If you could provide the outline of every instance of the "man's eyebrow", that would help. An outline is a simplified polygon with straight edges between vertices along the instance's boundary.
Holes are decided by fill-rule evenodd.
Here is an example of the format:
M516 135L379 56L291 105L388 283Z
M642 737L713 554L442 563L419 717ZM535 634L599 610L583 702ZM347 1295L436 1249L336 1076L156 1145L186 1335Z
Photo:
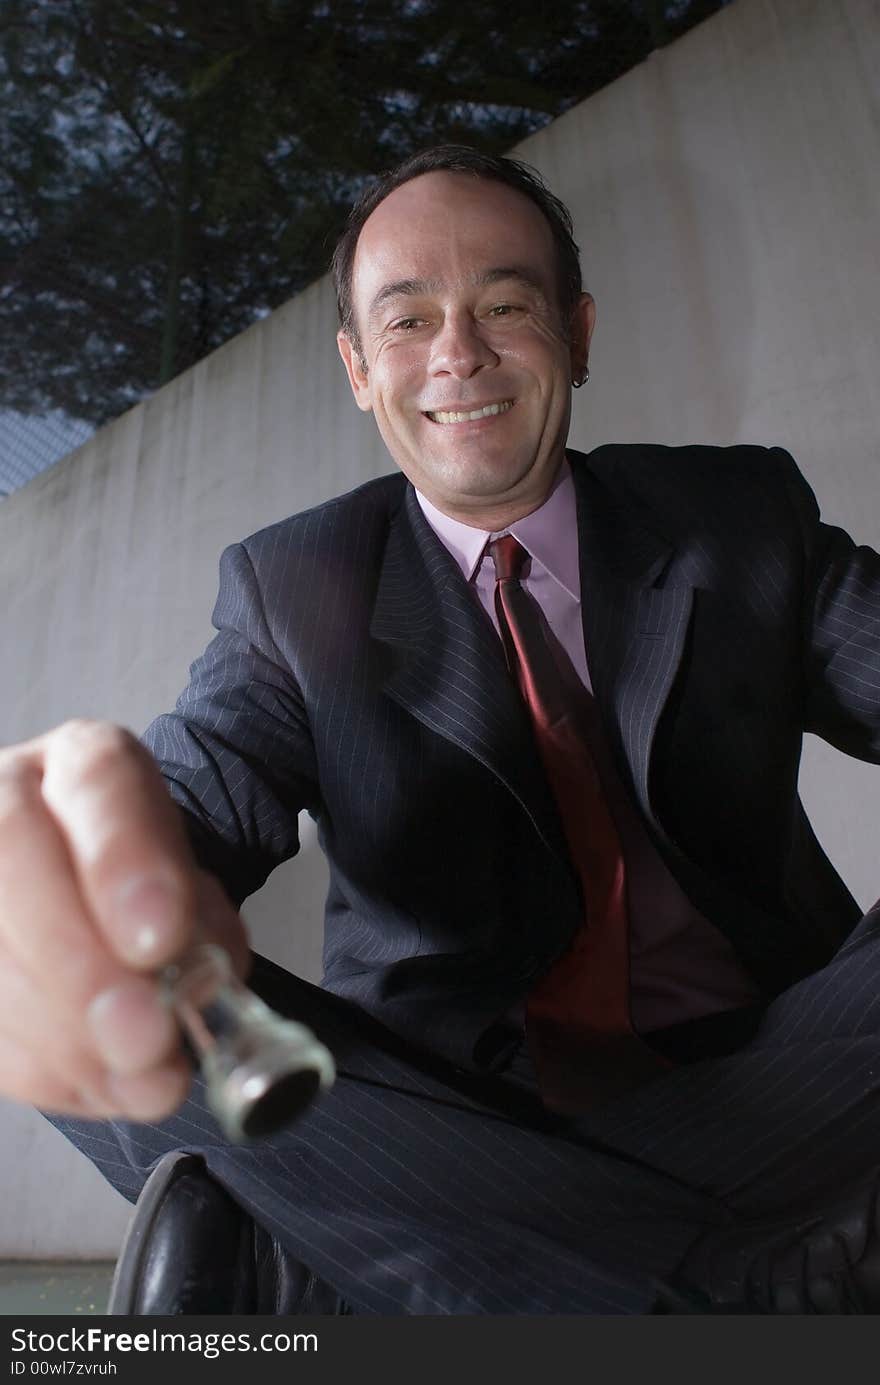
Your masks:
M416 297L428 295L439 291L442 287L441 281L424 279L402 279L386 283L374 297L369 309L369 317L373 318L381 306L390 299L400 297ZM502 281L515 280L546 297L545 286L533 272L522 266L498 266L481 272L472 279L475 287L486 287Z
M389 299L399 297L415 297L425 295L437 290L440 286L439 281L411 279L401 279L384 285L374 297L370 305L369 316L373 317L378 309Z
M537 276L530 269L520 266L504 266L490 269L480 274L476 280L477 286L490 286L501 281L514 280L524 284L541 295L545 295L545 286Z

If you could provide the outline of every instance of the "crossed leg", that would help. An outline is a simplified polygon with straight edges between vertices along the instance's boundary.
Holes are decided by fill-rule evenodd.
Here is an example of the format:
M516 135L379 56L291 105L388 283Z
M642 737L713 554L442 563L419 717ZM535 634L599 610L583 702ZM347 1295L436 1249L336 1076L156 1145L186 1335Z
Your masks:
M336 998L264 963L252 979L268 1000L307 1022L336 1053L339 1075L335 1086L292 1128L246 1148L226 1142L207 1109L199 1079L182 1109L159 1126L49 1118L132 1200L159 1157L171 1148L201 1153L210 1171L259 1222L361 1313L639 1313L651 1310L657 1279L668 1279L692 1244L760 1235L763 1228L815 1213L876 1166L880 1132L880 909L875 905L828 967L794 986L771 1005L755 1038L735 1054L682 1067L574 1121L542 1118L513 1079L482 1083L410 1050Z

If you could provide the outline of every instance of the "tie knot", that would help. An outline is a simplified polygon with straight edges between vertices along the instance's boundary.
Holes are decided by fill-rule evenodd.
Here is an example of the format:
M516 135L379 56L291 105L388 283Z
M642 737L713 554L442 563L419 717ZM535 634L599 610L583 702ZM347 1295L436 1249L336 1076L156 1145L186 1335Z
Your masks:
M528 555L527 551L512 534L507 534L489 543L488 551L494 562L497 580L520 578Z

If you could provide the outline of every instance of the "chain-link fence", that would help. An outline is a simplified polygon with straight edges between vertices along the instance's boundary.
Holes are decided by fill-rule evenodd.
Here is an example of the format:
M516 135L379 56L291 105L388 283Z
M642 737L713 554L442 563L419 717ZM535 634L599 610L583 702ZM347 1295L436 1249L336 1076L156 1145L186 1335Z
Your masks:
M0 499L24 485L35 476L87 441L94 431L93 426L83 421L69 418L57 410L41 416L30 416L0 410Z
M110 420L324 273L350 201L375 173L420 148L449 139L503 152L731 0L577 0L540 7L526 0L252 0L6 0L0 13L0 495L17 488Z

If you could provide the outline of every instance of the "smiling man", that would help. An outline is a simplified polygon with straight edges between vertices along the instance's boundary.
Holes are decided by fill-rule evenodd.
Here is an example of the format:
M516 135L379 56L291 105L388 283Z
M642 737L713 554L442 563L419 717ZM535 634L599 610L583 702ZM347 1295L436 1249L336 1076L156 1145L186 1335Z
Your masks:
M358 239L353 268L351 321L337 338L358 405L372 412L389 453L419 492L448 516L487 530L499 529L536 509L546 499L562 464L570 419L572 381L579 382L586 366L595 310L590 294L564 294L551 229L538 207L511 187L438 170L398 186L369 214Z
M820 522L812 493L782 450L603 446L585 457L567 446L572 388L585 383L594 318L567 212L526 165L450 145L421 154L377 181L355 207L334 259L342 355L357 405L372 413L398 471L244 540L223 554L213 639L173 712L148 728L145 750L117 728L75 723L2 754L0 780L7 825L0 837L0 1088L40 1107L129 1198L150 1178L122 1266L114 1312L450 1313L880 1312L877 1148L880 1144L880 911L860 912L813 836L796 791L805 729L864 759L880 760L880 558ZM291 1129L243 1150L219 1136L151 975L201 928L244 955L237 905L298 848L297 814L311 812L330 865L322 987L310 986L255 955L250 981L271 1003L309 1024L336 1054L338 1081Z

